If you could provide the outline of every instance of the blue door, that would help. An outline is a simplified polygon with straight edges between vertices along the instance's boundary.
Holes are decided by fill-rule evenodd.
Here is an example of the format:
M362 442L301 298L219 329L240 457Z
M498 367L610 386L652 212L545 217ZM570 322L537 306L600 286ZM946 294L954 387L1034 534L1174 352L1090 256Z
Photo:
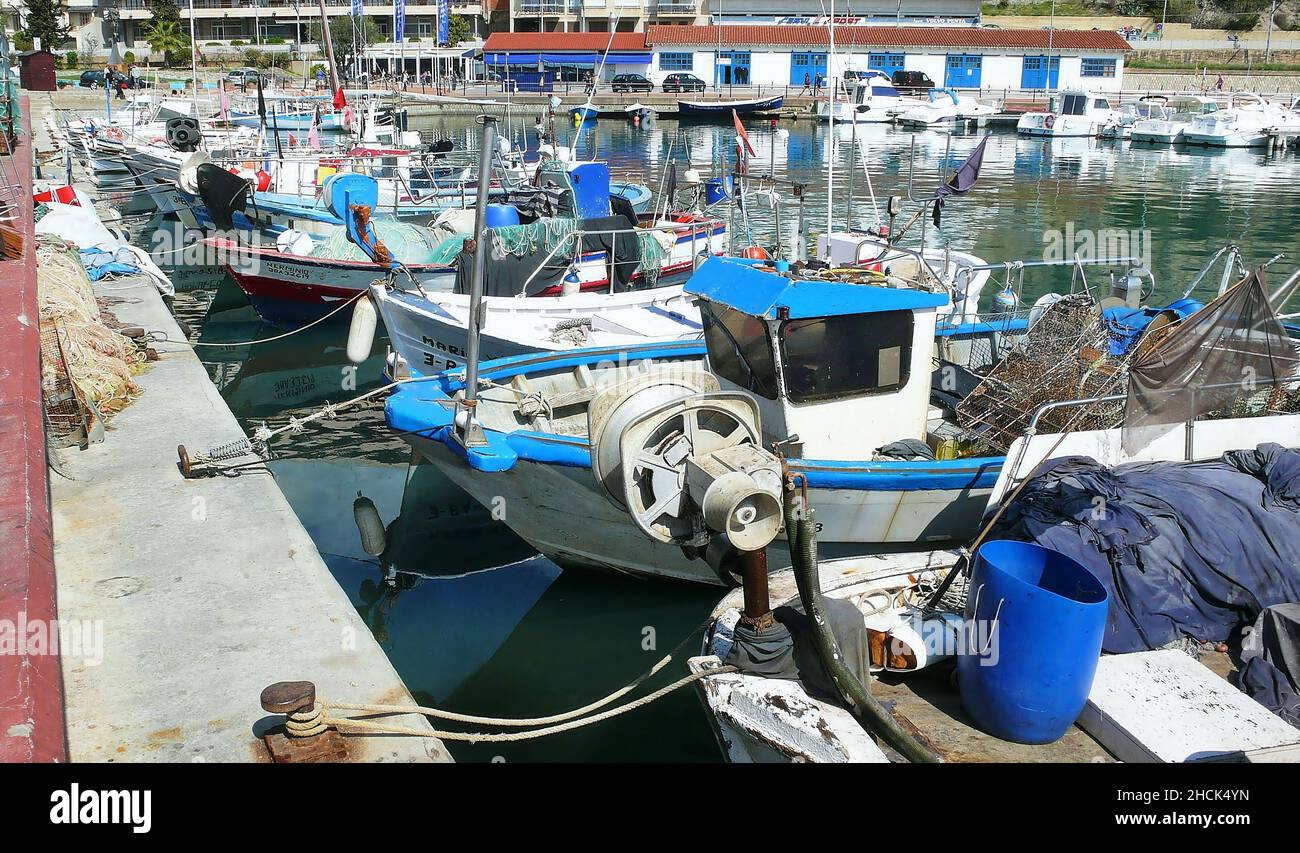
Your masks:
M981 87L982 55L948 55L946 64L945 87L950 88L977 88Z
M1059 71L1060 61L1058 57L1049 58L1045 56L1027 56L1023 57L1021 88L1028 90L1057 89L1059 82Z
M820 73L824 79L827 73L827 52L796 52L791 54L790 85L804 86L806 74L810 85Z
M751 52L747 51L724 51L716 54L717 60L715 64L715 85L747 85L751 84L750 71Z

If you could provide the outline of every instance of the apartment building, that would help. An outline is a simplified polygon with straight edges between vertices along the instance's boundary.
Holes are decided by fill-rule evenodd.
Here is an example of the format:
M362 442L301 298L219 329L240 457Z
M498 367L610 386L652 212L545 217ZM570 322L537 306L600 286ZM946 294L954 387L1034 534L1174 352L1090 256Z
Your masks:
M493 16L491 31L530 32L606 32L613 28L619 31L640 32L652 25L750 24L805 25L826 24L831 7L830 0L509 0L509 17ZM977 24L980 19L980 0L836 0L834 11L837 22L951 26Z
M320 9L318 0L177 0L183 24L188 28L193 15L195 36L201 46L209 43L228 44L237 40L253 46L270 43L309 43L312 23L319 21ZM148 50L145 34L151 17L146 0L67 0L68 17L77 49L105 53L115 44L119 50ZM416 0L406 4L405 38L430 43L437 39L437 0ZM462 15L470 21L471 34L486 34L485 7L493 6L493 0L450 0L451 15ZM364 3L365 16L374 17L385 37L392 37L393 4ZM327 14L332 18L352 14L351 0L325 0Z

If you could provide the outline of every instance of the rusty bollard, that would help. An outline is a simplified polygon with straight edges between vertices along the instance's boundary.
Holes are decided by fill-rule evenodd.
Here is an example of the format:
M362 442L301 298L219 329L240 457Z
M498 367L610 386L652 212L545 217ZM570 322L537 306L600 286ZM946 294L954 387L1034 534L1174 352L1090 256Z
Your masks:
M329 728L322 722L323 710L316 702L316 686L310 681L288 681L274 683L263 690L260 696L261 707L267 712L286 715L284 724L271 729L263 738L273 760L278 763L346 761L349 757L346 741L337 731Z

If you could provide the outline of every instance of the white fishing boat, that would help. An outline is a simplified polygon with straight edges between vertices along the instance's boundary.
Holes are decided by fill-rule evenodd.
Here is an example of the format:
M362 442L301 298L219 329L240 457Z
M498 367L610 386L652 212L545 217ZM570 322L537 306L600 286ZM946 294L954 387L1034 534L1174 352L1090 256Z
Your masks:
M981 103L971 96L961 94L952 89L934 89L929 92L929 100L898 114L897 121L903 127L922 129L953 124L995 114L996 108Z
M1254 93L1234 92L1227 108L1196 117L1183 132L1182 141L1188 144L1215 147L1254 147L1266 145L1273 135L1300 133L1300 116L1273 102L1269 101Z
M1121 120L1121 112L1113 107L1110 95L1083 91L1066 91L1059 96L1059 106L1054 105L1047 111L1026 112L1017 122L1017 134L1027 136L1057 138L1068 137L1096 137L1107 124Z
M877 456L881 448L905 438L920 441L943 419L930 401L930 371L937 335L980 335L987 351L996 352L1017 329L1017 320L938 328L938 312L949 315L950 296L939 284L886 284L886 276L865 269L831 280L793 278L730 258L705 261L685 289L700 300L705 340L524 355L484 364L479 375L501 390L480 396L475 409L488 443L463 453L449 429L464 380L457 372L404 386L388 400L388 425L482 502L503 495L511 508L507 524L540 551L560 561L648 575L717 583L726 575L685 546L696 540L688 517L677 518L671 485L693 446L699 452L743 444L798 443L798 469L808 474L813 504L820 508L827 548L951 539L972 530L1001 458L902 459ZM674 417L691 438L682 457L669 441Z
M596 276L603 254L581 263L568 275L558 291L535 299L515 295L483 297L485 322L480 345L481 358L492 359L533 352L570 350L582 347L624 346L640 343L698 337L702 329L694 299L683 292L681 283L701 258L723 253L726 245L726 225L722 221L699 215L682 215L637 229L662 247L662 255L654 263L653 284L613 293L603 280L601 293L583 279ZM396 278L391 284L376 282L369 289L398 357L424 373L463 367L468 348L470 297L464 293L415 293Z
M1219 108L1218 103L1212 98L1199 95L1182 95L1172 99L1164 106L1163 113L1154 112L1146 117L1137 119L1129 129L1129 138L1132 142L1165 145L1177 144L1184 141L1183 136L1195 118L1215 113Z
M858 74L854 80L844 82L847 97L822 100L815 103L818 121L829 121L833 113L835 123L883 123L891 121L901 113L920 106L925 102L915 98L901 96L890 80L889 76L878 70L869 70Z

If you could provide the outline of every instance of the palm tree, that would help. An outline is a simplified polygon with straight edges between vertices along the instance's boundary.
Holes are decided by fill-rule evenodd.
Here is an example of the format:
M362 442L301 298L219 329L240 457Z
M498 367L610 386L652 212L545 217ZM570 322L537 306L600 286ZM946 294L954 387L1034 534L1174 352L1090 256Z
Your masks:
M187 48L190 43L190 38L181 28L179 23L175 21L161 20L155 22L145 34L146 40L153 51L164 54L164 62L168 65L172 64L173 54Z

